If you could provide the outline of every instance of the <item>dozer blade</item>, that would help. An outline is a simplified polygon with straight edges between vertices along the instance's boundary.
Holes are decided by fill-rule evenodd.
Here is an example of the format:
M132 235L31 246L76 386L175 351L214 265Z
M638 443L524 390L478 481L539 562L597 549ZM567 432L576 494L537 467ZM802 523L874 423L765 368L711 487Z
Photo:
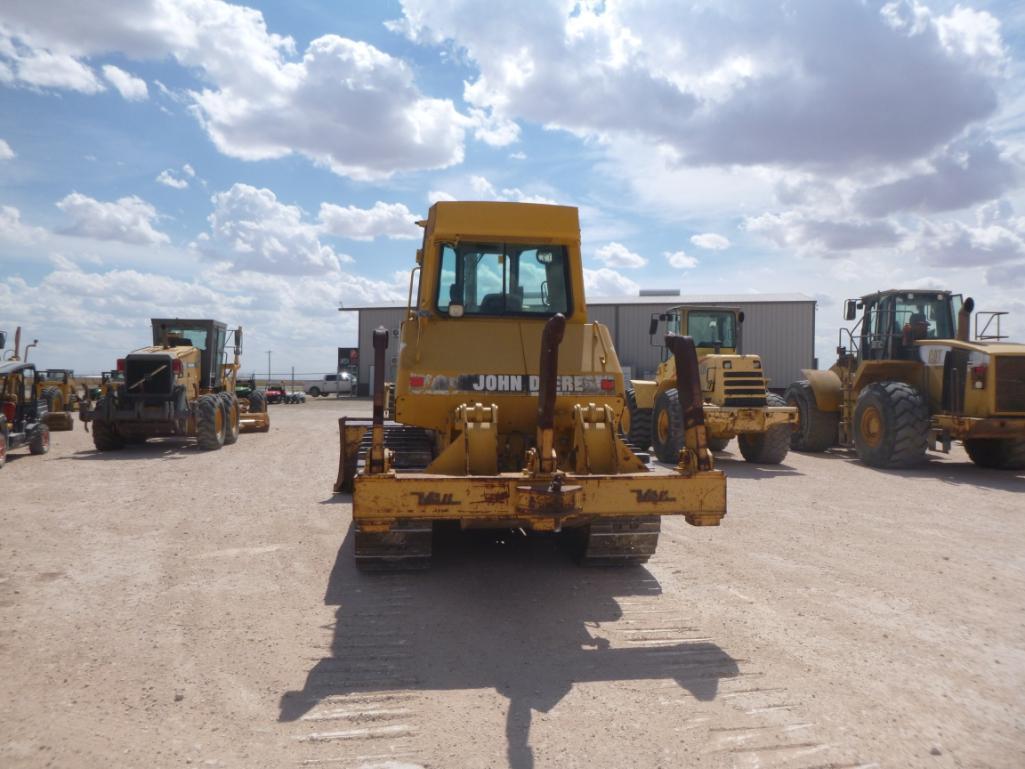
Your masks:
M48 412L43 416L42 421L52 432L69 431L73 430L74 425L74 421L70 412Z
M245 412L240 415L240 432L268 432L270 424L269 419L269 414L266 412Z

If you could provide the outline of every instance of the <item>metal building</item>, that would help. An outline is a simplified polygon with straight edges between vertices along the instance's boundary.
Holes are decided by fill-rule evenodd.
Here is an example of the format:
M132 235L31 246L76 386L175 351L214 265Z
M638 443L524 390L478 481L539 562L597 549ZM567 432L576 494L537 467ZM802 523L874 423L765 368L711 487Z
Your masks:
M644 292L639 296L589 299L587 303L590 319L608 326L621 362L633 378L650 378L661 359L661 348L652 344L648 334L652 315L681 304L735 307L746 313L741 333L741 352L760 353L771 389L782 389L800 377L801 368L815 368L815 300L802 294L681 295L669 292ZM339 308L345 311L358 311L359 392L364 395L370 392L373 358L372 331L382 326L391 330L393 342L388 349L389 370L385 378L393 380L397 358L397 338L399 326L406 312L405 305L384 304Z

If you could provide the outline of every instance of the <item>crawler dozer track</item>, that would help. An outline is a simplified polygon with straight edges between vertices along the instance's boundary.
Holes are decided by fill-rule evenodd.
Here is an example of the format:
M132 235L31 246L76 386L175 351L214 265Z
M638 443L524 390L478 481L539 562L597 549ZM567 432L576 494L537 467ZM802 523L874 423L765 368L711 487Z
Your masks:
M565 532L574 539L576 544L574 556L582 566L627 566L644 564L656 551L660 530L660 517L639 517L624 519L597 519L585 526Z

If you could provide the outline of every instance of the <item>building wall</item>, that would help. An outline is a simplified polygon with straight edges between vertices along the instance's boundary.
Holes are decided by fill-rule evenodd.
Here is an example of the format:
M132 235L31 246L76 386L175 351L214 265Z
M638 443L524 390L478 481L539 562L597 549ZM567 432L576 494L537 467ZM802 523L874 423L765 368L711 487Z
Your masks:
M386 381L394 381L398 350L398 330L405 313L405 307L399 308L376 308L359 310L358 334L359 358L358 391L362 396L372 394L372 385L371 368L374 362L373 331L382 325L390 331L389 345L386 353L387 369Z

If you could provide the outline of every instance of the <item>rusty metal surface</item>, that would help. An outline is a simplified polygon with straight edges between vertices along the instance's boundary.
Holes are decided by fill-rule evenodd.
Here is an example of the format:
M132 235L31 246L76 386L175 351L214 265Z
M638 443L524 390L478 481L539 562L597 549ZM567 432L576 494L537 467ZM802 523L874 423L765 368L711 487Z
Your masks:
M566 323L565 316L558 312L546 322L542 335L539 369L539 383L537 427L542 430L553 428L557 385L558 351L564 335Z
M1025 417L1006 417L977 418L953 415L939 414L933 416L932 421L935 428L948 432L953 439L958 440L980 438L992 438L1025 439Z
M726 478L720 471L707 471L684 477L675 472L655 472L614 475L564 475L560 484L552 489L555 478L532 479L520 473L470 477L433 475L422 473L393 473L357 476L354 482L353 513L355 520L381 522L412 518L430 520L520 520L526 527L549 530L562 524L595 516L619 518L641 515L683 515L694 525L715 525L726 513Z
M704 408L705 426L710 437L724 437L747 433L761 433L776 425L785 424L796 426L799 420L798 408L794 407L720 407L706 404Z

